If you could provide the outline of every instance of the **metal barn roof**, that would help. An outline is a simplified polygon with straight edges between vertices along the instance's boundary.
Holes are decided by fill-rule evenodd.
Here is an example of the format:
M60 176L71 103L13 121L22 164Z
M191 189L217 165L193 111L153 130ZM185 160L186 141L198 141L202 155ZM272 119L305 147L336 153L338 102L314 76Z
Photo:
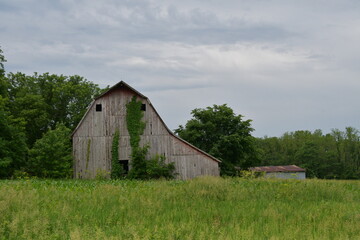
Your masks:
M254 167L250 168L251 171L260 172L306 172L306 170L295 165L287 165L285 166L266 166Z

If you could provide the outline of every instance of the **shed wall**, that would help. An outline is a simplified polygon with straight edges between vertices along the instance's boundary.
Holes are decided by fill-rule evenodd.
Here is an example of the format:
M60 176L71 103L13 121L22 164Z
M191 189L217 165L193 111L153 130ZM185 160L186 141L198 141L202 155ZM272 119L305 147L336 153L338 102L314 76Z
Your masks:
M306 179L306 175L305 172L272 172L270 173L266 173L265 177L268 178L273 178L290 179Z

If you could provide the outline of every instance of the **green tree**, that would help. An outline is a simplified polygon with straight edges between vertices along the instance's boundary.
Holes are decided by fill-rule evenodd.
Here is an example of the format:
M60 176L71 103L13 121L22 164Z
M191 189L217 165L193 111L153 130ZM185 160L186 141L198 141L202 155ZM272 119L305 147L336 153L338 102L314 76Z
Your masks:
M286 160L286 156L284 153L283 148L283 144L282 140L276 137L265 137L263 138L258 138L256 142L257 142L257 148L260 154L259 153L259 158L260 160L259 165L263 166L278 165L286 165L287 161Z
M40 152L50 148L47 144L56 138L52 131L46 133L50 129L56 129L55 133L65 129L62 127L73 130L81 119L92 100L103 91L95 84L79 76L69 76L50 74L49 73L28 75L21 73L9 73L5 76L4 63L6 60L0 48L0 177L8 177L12 175L15 170L26 170L33 171L37 176L56 177L60 177L65 176L61 168L68 169L69 165L68 161L63 161L59 162L54 157L53 164L48 164L44 159L47 154ZM63 153L70 153L71 145L66 151L64 142L52 144L55 145L59 144L64 148L60 148L52 155L49 152L48 156L60 156ZM31 149L30 159L28 157L28 149ZM55 165L63 163L62 167ZM57 137L62 138L61 134ZM59 122L63 124L58 126ZM69 139L67 144L70 144Z
M5 71L4 64L2 63L6 62L6 60L3 54L3 52L0 47L0 95L4 97L6 97L7 83L5 77Z
M32 172L31 173L39 177L52 178L65 178L71 176L72 161L71 148L71 143L70 138L71 130L63 124L57 124L56 128L45 133L42 138L36 141L33 148L30 151L29 168Z
M25 120L25 130L27 138L27 142L30 149L32 147L36 140L42 137L43 133L47 131L49 123L49 114L46 110L48 105L40 95L29 94L18 98L16 100L12 105L12 112L16 113L16 116Z
M204 109L195 109L191 112L193 117L186 123L185 127L180 125L178 129L175 130L175 133L188 142L222 160L221 166L221 175L234 175L236 172L235 167L246 168L257 164L257 159L255 138L250 133L254 130L251 127L251 120L243 120L243 115L236 115L231 108L224 104L222 105L213 105L213 107L208 107Z
M319 177L319 173L318 173L321 166L319 166L322 162L322 160L320 156L319 148L315 143L311 141L306 141L301 148L299 148L295 155L295 159L296 159L298 165L299 165L307 170L307 176L310 177Z
M2 63L6 62L6 60L3 54L3 52L0 46L0 77L5 75L5 71L4 64Z
M41 75L35 74L31 76L26 75L22 73L9 73L5 81L7 91L5 95L9 96L11 113L14 117L26 119L26 133L28 141L28 145L30 149L37 139L41 138L42 134L46 132L48 128L54 129L57 123L64 123L65 126L73 130L81 119L87 108L95 96L99 95L102 91L97 85L90 82L79 76L68 76L50 74L46 73Z
M77 75L73 76L53 75L47 73L38 76L36 82L42 96L49 105L48 112L51 117L50 120L50 125L52 128L59 122L63 122L69 129L74 129L83 116L88 106L96 96L97 96L103 91L95 84Z
M335 129L329 134L324 135L320 129L313 132L307 131L301 131L289 132L278 138L270 138L257 139L258 145L261 151L261 165L290 165L295 164L306 168L308 177L313 177L330 179L337 178L345 179L354 178L359 178L360 174L358 166L358 159L360 147L359 142L359 134L357 130L353 128L346 128L345 132Z
M360 140L359 131L352 127L347 127L344 132L337 129L333 129L331 134L335 140L336 150L336 156L338 164L342 167L342 173L341 178L352 179L356 179L360 178Z
M15 170L22 169L26 167L26 160L27 148L25 140L25 135L23 131L23 121L20 119L14 119L10 114L6 106L8 105L9 101L0 95L0 178L7 178L12 176Z

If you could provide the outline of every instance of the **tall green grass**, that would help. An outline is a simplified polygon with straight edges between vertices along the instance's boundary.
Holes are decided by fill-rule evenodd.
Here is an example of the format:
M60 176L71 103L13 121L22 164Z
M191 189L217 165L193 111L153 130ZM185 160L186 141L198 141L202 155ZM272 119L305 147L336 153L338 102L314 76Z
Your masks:
M226 179L210 177L205 177L187 181L103 181L69 180L0 180L0 239L204 239L360 239L360 181L284 180L274 180L256 179L250 180L235 178Z

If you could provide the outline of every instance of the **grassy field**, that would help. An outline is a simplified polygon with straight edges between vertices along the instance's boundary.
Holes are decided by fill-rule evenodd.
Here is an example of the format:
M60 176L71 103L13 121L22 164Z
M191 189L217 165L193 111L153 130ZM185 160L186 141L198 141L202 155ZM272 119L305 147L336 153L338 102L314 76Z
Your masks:
M354 181L295 180L229 179L205 177L188 181L97 181L75 180L0 180L0 239L203 239L360 239L360 181Z

